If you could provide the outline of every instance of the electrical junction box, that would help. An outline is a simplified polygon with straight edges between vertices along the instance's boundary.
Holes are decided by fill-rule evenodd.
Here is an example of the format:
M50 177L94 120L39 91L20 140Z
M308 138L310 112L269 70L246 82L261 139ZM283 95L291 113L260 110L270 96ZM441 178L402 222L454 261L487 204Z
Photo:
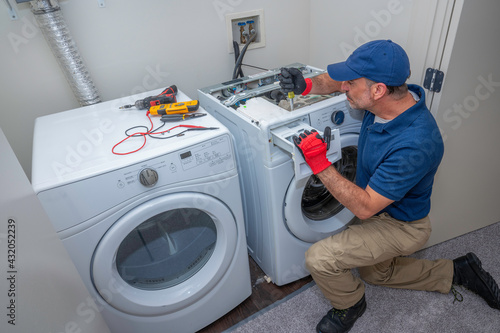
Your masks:
M226 22L228 41L228 53L234 53L233 40L238 43L240 50L244 47L250 38L252 30L257 34L255 40L248 46L247 50L264 47L265 45L265 34L264 13L263 9L237 13L230 13L226 15Z

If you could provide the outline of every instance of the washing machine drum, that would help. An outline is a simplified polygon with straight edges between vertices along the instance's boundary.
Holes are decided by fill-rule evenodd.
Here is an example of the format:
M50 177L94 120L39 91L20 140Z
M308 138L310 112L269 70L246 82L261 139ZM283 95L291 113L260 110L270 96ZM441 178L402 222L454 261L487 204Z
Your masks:
M161 315L179 311L194 303L213 289L227 270L235 252L238 233L235 220L232 213L225 204L210 196L198 193L178 193L162 196L139 205L118 219L102 238L95 251L91 267L94 286L105 301L121 312L143 316Z
M284 208L284 215L286 224L290 232L296 237L304 241L312 243L345 229L348 224L353 220L354 214L345 207L336 199L330 193L316 175L312 176L298 181L294 177L292 180L287 191ZM333 164L337 170L348 180L355 182L357 159L357 150L358 134L341 134L342 158Z

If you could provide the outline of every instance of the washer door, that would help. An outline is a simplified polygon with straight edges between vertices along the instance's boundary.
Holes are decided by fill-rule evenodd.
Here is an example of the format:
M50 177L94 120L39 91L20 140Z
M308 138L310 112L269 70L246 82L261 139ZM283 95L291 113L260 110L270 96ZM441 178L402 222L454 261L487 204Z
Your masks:
M343 230L351 221L354 217L354 214L337 201L330 193L317 177L313 176L298 181L293 177L285 195L284 210L284 216L287 227L294 236L306 242L313 243L339 231ZM349 133L341 135L342 159L333 164L344 177L354 182L356 173L358 134Z
M94 285L105 301L115 308L128 314L146 316L165 314L174 312L193 304L211 290L226 272L235 252L237 237L236 222L231 212L223 203L208 195L184 192L162 196L137 206L117 220L102 238L95 251L91 266L91 273Z

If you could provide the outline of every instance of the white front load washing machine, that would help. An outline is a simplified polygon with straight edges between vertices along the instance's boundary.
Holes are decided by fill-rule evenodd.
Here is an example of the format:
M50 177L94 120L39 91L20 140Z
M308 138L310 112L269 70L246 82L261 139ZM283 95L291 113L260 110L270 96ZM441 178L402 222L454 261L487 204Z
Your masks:
M258 74L215 85L199 90L199 99L202 106L228 127L234 136L242 184L247 240L250 254L276 285L283 285L309 275L305 265L304 253L314 242L341 231L352 221L354 215L333 197L308 167L292 142L292 137L306 130L317 129L321 134L328 125L332 130L331 144L327 157L346 178L355 182L358 139L363 112L351 109L343 94L321 96L317 95L295 96L293 111L288 101L284 100L278 103L269 97L280 88L278 82L279 68ZM305 77L311 77L325 72L299 63L289 65L301 69Z
M101 312L112 332L121 333L170 333L195 332L214 321L235 307L251 294L250 276L239 180L232 137L226 127L210 115L180 122L166 123L162 130L174 128L162 134L140 135L163 124L158 117L151 117L151 124L144 110L118 110L120 106L159 92L155 91L38 118L35 123L32 185L93 299L82 300L82 307L75 309L75 315L85 315L90 308ZM178 102L190 99L181 92L177 93ZM201 126L209 129L181 127L172 128L181 125Z

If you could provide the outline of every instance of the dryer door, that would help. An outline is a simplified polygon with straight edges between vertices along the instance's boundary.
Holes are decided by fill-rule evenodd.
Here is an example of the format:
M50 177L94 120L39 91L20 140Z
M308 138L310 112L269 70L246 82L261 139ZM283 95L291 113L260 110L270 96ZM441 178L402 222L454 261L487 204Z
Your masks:
M220 201L210 196L197 193L184 192L162 196L139 205L117 220L102 238L95 251L91 267L91 274L95 287L104 300L117 309L128 314L146 316L165 314L180 310L194 303L210 291L225 273L234 255L237 238L236 222L230 210Z
M298 180L294 177L291 182L286 193L284 205L284 216L287 227L294 236L306 242L312 243L338 232L344 229L351 221L354 217L354 214L337 201L329 192L317 177L313 175L309 178ZM342 151L342 156L340 160L334 163L335 166L343 176L352 181L355 182L357 159L357 152L358 134L349 133L340 135Z

